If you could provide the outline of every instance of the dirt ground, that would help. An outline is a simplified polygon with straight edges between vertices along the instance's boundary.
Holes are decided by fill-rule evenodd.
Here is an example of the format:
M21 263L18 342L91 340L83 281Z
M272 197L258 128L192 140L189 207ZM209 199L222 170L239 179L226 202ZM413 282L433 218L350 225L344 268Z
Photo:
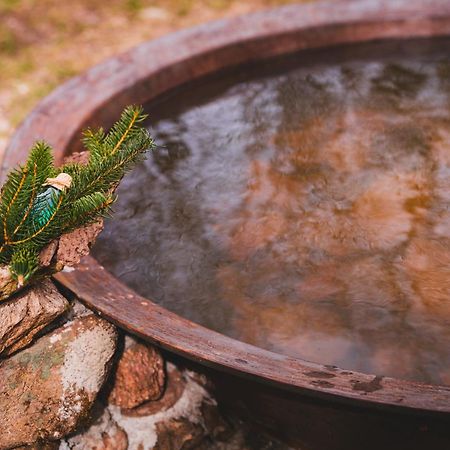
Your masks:
M99 0L0 0L0 157L14 129L37 103L42 98L58 85L89 67L113 55L124 51L144 41L149 40L179 29L192 26L208 21L246 13L288 3L296 3L291 0L111 0L107 2Z

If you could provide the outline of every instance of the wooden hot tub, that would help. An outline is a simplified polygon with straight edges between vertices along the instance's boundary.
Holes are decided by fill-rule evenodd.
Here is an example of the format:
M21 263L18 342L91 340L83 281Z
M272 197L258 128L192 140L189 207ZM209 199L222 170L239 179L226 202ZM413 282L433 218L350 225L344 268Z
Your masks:
M445 450L450 448L450 387L426 384L356 372L308 362L258 348L230 338L189 321L141 297L110 274L92 258L86 258L76 271L57 274L57 279L97 312L123 328L194 363L197 369L207 372L215 381L218 397L225 406L269 430L289 443L303 449L329 450L396 449ZM306 50L377 41L399 41L450 36L450 3L446 0L400 0L394 1L360 1L324 2L288 6L226 21L221 21L178 33L144 44L129 52L107 61L63 85L42 101L18 129L11 141L3 161L2 178L8 169L24 159L36 139L46 139L56 150L58 160L79 148L80 130L88 125L108 127L126 104L150 102L176 88L227 69Z

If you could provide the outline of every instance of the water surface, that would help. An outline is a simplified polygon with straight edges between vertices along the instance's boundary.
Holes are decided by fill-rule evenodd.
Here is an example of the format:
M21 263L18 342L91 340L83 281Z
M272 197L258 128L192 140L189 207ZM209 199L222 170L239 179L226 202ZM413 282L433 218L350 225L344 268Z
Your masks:
M436 383L450 383L450 59L448 41L424 42L353 47L326 52L305 53L196 83L148 107L152 132L160 148L131 174L120 187L114 220L109 221L93 253L107 268L136 291L184 317L241 340L278 352L344 368Z

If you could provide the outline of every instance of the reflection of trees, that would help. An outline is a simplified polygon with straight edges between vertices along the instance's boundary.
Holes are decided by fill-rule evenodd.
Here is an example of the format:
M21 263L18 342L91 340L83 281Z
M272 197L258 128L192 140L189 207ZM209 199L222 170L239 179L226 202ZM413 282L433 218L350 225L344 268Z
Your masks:
M435 277L424 273L437 271L433 264L421 274L412 269L409 256L418 236L433 240L433 214L437 202L434 195L437 158L443 154L441 134L450 131L450 124L437 119L433 95L420 108L412 104L407 116L399 114L392 106L392 98L412 100L419 95L427 80L426 76L398 65L388 65L372 78L372 86L357 87L360 79L347 70L339 80L327 81L327 76L287 79L280 83L278 99L282 120L271 143L275 147L268 158L266 154L250 163L247 190L233 220L220 226L220 231L228 237L228 249L231 261L220 266L217 274L225 296L237 312L235 324L244 340L261 346L323 362L364 370L441 381L450 376L443 373L449 358L450 332L444 327L443 310L450 318L450 281L447 293L447 280L439 291L437 280L442 277L450 279L450 271L438 270ZM450 256L450 242L441 238L440 250ZM352 85L353 95L346 97L346 91L339 83Z
M424 87L427 80L427 74L414 68L403 65L391 63L384 66L382 72L372 79L371 99L371 104L382 109L393 108L400 110L410 105L410 102L414 101Z
M450 61L444 61L446 60L439 62L437 65L437 74L442 90L444 90L449 97L450 93Z
M450 251L450 121L446 79L444 63L419 70L402 64L352 63L344 66L295 71L287 75L236 84L210 101L205 98L191 110L182 104L179 111L155 124L155 135L161 148L125 182L120 192L117 219L107 231L116 242L125 241L131 245L108 248L108 241L100 242L119 275L128 283L173 310L216 329L255 344L313 360L373 372L449 383Z
M157 166L158 172L166 174L170 177L176 166L181 160L188 158L191 152L183 138L187 130L185 125L181 119L177 118L176 120L166 121L159 123L153 134L154 138L158 145L157 150L151 155L152 164Z

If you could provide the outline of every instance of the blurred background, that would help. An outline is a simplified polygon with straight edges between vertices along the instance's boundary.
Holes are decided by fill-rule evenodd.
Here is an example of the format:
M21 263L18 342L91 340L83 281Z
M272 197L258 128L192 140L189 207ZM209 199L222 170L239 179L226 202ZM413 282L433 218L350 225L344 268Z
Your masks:
M0 0L0 157L14 129L41 98L45 96L58 85L89 67L113 55L124 51L146 40L152 39L176 30L196 25L208 21L233 16L283 4L300 2L291 0L111 0L73 0L66 2L59 0Z

